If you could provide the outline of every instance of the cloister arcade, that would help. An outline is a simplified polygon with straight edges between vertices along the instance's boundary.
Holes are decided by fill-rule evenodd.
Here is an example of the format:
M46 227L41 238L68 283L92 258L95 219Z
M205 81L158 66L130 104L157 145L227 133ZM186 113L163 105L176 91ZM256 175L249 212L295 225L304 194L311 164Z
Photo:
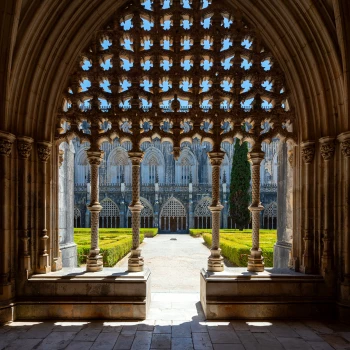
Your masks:
M349 195L350 186L349 57L349 3L345 0L248 1L244 0L210 1L125 1L99 0L72 2L67 0L37 1L5 1L0 4L2 23L1 49L0 122L0 215L0 273L1 321L25 315L53 315L69 299L69 308L83 310L91 297L101 298L102 302L88 307L107 310L105 295L84 295L80 301L84 307L75 302L80 293L63 296L59 288L50 288L51 283L75 283L80 276L66 277L62 264L62 245L65 233L59 235L60 199L64 204L72 200L59 189L59 177L65 164L66 151L75 139L84 145L76 156L82 171L76 173L77 178L89 177L91 189L86 201L91 217L91 245L85 275L96 283L98 274L105 274L99 247L99 226L113 225L109 218L121 209L106 199L104 210L99 198L99 169L103 169L111 183L129 183L132 194L131 204L127 203L131 216L133 244L127 272L134 280L147 284L150 272L144 265L139 242L142 213L146 203L141 201L140 186L167 175L154 172L159 158L145 155L142 145L156 140L171 145L174 159L184 166L175 174L174 183L199 180L200 171L192 172L194 160L181 154L184 143L208 144L208 164L211 181L210 221L204 206L198 215L212 231L212 245L206 268L201 273L201 302L209 317L250 316L255 308L250 302L254 298L268 316L292 317L309 307L310 313L320 310L345 317L350 311L350 228ZM235 138L251 144L249 158L252 165L252 245L245 272L250 278L243 280L224 268L220 247L221 193L222 166L225 162L225 153L221 146L225 142L232 143ZM277 222L284 236L292 237L292 248L288 259L289 273L279 275L273 271L265 271L263 254L259 242L261 223L261 164L265 156L261 146L276 139L283 143L284 193L276 202L290 214ZM120 144L112 161L105 159L102 145L115 142ZM183 228L188 219L184 214L181 220L162 220L163 228ZM65 214L63 221L79 223L86 219L78 209ZM268 285L265 296L257 295L250 281ZM237 294L223 297L220 291L228 289L225 282L236 285ZM143 180L139 173L143 160L149 169ZM286 282L300 293L292 296L286 292ZM264 217L270 223L275 207L271 206ZM173 199L166 211L180 204ZM140 304L146 309L146 295ZM69 187L75 179L67 179ZM47 300L39 305L38 298ZM238 310L230 307L239 303ZM246 288L237 288L246 282Z

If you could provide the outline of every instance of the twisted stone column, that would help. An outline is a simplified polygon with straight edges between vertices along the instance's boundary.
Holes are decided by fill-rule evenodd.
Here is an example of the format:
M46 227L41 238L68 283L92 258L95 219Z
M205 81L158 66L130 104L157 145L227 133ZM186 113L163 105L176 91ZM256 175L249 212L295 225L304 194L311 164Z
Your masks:
M32 269L31 264L31 260L29 244L30 236L29 238L28 221L28 185L27 181L28 171L28 163L27 161L31 155L33 139L29 137L17 137L17 146L18 154L20 159L19 180L18 207L19 205L19 220L18 220L20 235L22 241L21 258L21 264L20 268L30 273Z
M142 161L143 157L143 152L135 152L129 151L128 153L130 158L132 162L132 201L129 207L130 211L132 215L132 247L131 254L128 261L128 271L135 272L142 271L144 263L143 258L141 255L141 249L138 249L140 242L140 214L143 207L140 200L140 165Z
M221 211L223 207L220 202L220 167L226 153L221 151L217 152L213 151L208 153L212 167L212 202L209 208L212 214L212 239L211 254L208 259L208 271L219 272L224 270L223 257L221 256L220 241L220 217Z
M302 264L300 267L300 272L305 273L313 273L313 237L312 232L310 228L309 216L310 198L310 190L309 186L310 174L310 165L313 161L315 152L315 141L307 141L302 143L301 144L301 151L303 160L306 165L305 167L304 188L304 219L303 217L304 225L303 235L304 247L304 252L302 258Z
M10 200L10 183L11 179L10 164L10 157L12 149L12 145L15 140L15 136L9 133L0 131L0 209L0 285L0 289L3 297L11 298L12 294L10 281L11 279L10 272L11 233L10 228L11 213Z
M264 208L260 201L260 165L265 155L263 151L261 151L261 144L256 144L250 152L250 161L252 165L252 203L249 208L252 214L252 244L251 253L248 257L248 271L255 272L260 272L264 271L264 264L263 259L262 252L259 245L260 225L260 213Z
M87 157L90 164L91 170L91 191L90 204L88 205L88 209L91 213L91 246L89 254L87 260L86 271L93 272L102 271L103 267L103 258L100 254L99 243L99 214L102 209L102 207L99 202L99 167L103 158L104 152L101 150L95 150L91 151L87 151Z
M51 272L50 257L48 251L48 244L49 236L47 230L47 219L46 221L47 213L47 172L46 170L47 166L47 162L51 154L52 143L46 141L42 141L37 143L37 147L38 157L41 162L39 165L39 169L41 177L40 185L41 187L40 191L40 195L41 203L40 202L41 210L40 217L42 230L39 235L39 265L36 273L46 273Z

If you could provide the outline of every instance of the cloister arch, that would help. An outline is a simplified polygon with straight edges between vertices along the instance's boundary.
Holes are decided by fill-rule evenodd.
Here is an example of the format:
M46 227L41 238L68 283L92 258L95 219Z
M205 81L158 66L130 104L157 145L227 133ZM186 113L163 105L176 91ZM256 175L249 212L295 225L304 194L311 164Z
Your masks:
M194 211L194 222L195 228L204 229L210 229L211 227L211 213L208 207L210 206L211 202L211 198L209 197L203 197L198 203Z
M350 72L348 68L349 56L349 8L346 0L334 0L331 7L322 1L315 3L301 0L291 1L255 1L237 0L233 3L242 13L247 23L255 25L285 73L291 95L291 101L296 117L293 128L296 135L298 147L290 147L288 151L294 174L294 230L293 235L292 268L304 272L316 271L327 277L335 271L339 272L342 293L338 300L348 301L349 291L346 286L350 276L350 253L345 249L349 244L349 219L347 198L349 191L349 110ZM125 1L99 0L85 1L53 0L48 2L34 1L15 1L5 0L1 5L1 16L7 20L0 21L2 34L0 59L4 64L0 93L0 120L3 179L9 184L0 195L2 214L1 220L5 233L1 238L1 245L6 252L16 243L10 233L16 227L15 222L5 215L10 207L24 215L25 207L17 206L14 193L26 194L28 189L35 193L41 193L53 207L48 208L46 228L49 232L57 232L57 218L55 214L58 160L58 151L54 141L55 130L60 128L56 121L56 113L61 103L61 93L76 62L76 58L89 41L95 31L109 21L110 13L124 5ZM54 270L59 268L58 260L59 255L58 238L53 236L50 243L49 265ZM7 284L11 286L10 270L15 258L1 262L1 272ZM9 172L20 170L30 175L29 182L17 183ZM301 268L306 250L309 255L310 270ZM45 206L35 207L33 201L26 197L32 213L37 213ZM43 227L41 222L34 224L33 230L38 233ZM53 186L45 186L45 177L49 174ZM33 266L37 266L39 258L33 255L32 260ZM26 232L26 222L18 229ZM18 186L22 187L27 191L18 191ZM36 166L41 160L45 166ZM325 198L325 204L317 198ZM312 247L322 247L318 251Z
M154 217L154 212L153 208L151 204L146 198L140 197L140 201L143 207L140 214L140 227L143 228L148 228L153 227ZM129 209L128 212L128 227L132 227L131 223L132 215Z
M101 228L118 228L120 225L120 211L118 206L112 199L105 197L101 202L102 209L100 214L99 223Z
M161 209L160 214L160 231L166 231L171 232L186 231L187 229L187 212L184 206L178 199L174 197L170 197L164 204Z

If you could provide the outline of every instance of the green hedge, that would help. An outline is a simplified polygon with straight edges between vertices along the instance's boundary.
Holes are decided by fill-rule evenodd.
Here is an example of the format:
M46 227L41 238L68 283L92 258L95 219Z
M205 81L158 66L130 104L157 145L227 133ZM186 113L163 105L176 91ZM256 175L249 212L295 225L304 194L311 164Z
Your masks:
M130 233L123 234L114 232L112 233L104 233L100 228L100 245L100 253L103 257L103 262L104 266L108 267L112 267L123 257L129 253L132 247L132 237ZM87 256L90 250L90 231L88 228L88 231L82 232L81 231L75 232L74 240L77 245L78 260L78 264L85 264ZM140 234L140 243L142 243L144 238L144 234Z
M99 228L99 230L100 234L105 233L111 233L122 234L131 235L132 233L132 229L130 228ZM148 237L153 237L157 235L158 233L158 228L140 228L140 233L145 235L143 236ZM90 233L90 228L74 228L74 232L75 234L80 233Z
M241 233L242 231L231 233L221 233L221 232L225 230L221 230L220 233L220 247L222 251L222 255L235 265L243 267L247 266L248 261L248 257L247 257L250 253L252 242L251 229L249 233ZM269 267L273 267L273 246L277 239L277 235L275 230L260 230L260 246L263 252L265 266ZM211 233L203 233L203 238L207 245L211 246L212 241L212 237Z

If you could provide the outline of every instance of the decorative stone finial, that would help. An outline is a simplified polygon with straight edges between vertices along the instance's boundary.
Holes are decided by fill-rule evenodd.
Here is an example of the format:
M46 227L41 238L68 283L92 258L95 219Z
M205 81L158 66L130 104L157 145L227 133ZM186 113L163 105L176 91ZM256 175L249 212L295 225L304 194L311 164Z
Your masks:
M8 156L11 154L12 146L12 145L15 140L15 135L12 134L7 132L1 131L0 132L0 155L3 155Z
M37 150L39 159L43 162L47 162L51 154L52 143L45 141L41 141L37 143Z
M350 131L340 134L337 138L338 140L341 144L341 148L342 154L346 157L350 157Z
M320 152L322 156L325 161L329 161L333 156L335 151L335 147L334 138L332 137L330 137L326 136L328 137L323 137L319 139L320 145Z
M303 159L306 164L310 164L313 161L315 152L315 142L313 141L306 141L301 143L301 151Z
M30 157L32 148L32 144L34 140L32 138L24 136L20 137L17 137L17 148L19 156L24 159L28 159Z

